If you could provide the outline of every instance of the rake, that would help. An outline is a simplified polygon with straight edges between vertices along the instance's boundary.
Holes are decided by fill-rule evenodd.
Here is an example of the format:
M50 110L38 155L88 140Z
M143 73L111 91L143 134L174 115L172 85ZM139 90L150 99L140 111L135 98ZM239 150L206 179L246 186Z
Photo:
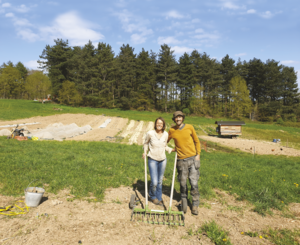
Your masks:
M175 155L175 160L172 181L171 194L170 198L170 202L168 210L154 210L149 208L148 205L148 200L147 177L147 160L145 156L145 162L144 160L145 166L145 196L146 200L144 209L135 207L135 197L134 193L131 197L130 202L130 207L133 208L131 216L131 221L136 221L151 224L175 225L183 226L185 225L184 220L184 213L181 211L172 211L172 204L174 187L175 175L177 159L177 152Z

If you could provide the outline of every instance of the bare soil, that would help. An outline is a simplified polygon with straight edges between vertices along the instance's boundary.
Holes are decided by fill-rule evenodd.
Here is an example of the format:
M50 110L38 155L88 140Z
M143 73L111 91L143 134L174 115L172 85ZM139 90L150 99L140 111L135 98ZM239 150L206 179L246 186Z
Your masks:
M300 224L300 204L292 204L291 208L297 216L293 219L283 217L280 212L275 212L275 215L263 217L251 211L252 207L248 203L236 201L234 197L215 189L218 198L210 201L202 200L198 216L191 215L190 208L185 216L185 227L146 224L130 221L131 211L128 206L130 196L135 193L130 187L122 187L106 190L105 200L101 202L91 202L79 200L70 201L66 200L72 197L67 190L62 191L56 195L51 193L45 193L41 204L35 208L30 208L27 214L9 217L0 215L0 244L46 244L76 244L80 241L84 244L206 244L213 244L205 234L188 236L188 229L195 231L206 221L214 220L225 229L229 231L229 238L233 244L271 244L268 240L243 235L240 233L245 231L260 232L268 228L279 229L286 228L290 229L299 228ZM24 197L18 198L0 196L0 206L6 206L12 204L17 200L24 200ZM164 190L163 198L165 209L169 204L169 190ZM179 200L173 200L173 210L178 210ZM137 192L144 206L145 201L143 192ZM150 203L150 208L158 209L161 208Z
M98 116L94 115L76 114L61 114L59 115L55 115L43 117L39 116L30 118L10 121L0 121L0 126L7 125L19 124L24 123L30 123L39 122L39 124L32 125L20 126L20 128L25 128L29 130L33 130L37 129L46 128L48 125L56 123L61 123L65 125L70 125L68 124L76 123L80 127L87 125L90 125L93 129L85 134L81 135L71 138L67 138L67 140L76 140L93 141L97 141L105 139L109 136L109 137L113 137L121 131L122 131L128 121L128 119L116 117ZM98 128L107 118L111 118L112 120L107 126L106 128ZM11 129L14 127L7 127L7 129Z
M201 139L213 142L229 147L241 150L253 154L255 149L255 154L266 155L279 155L296 156L300 156L300 150L298 150L284 146L284 144L280 143L281 142L276 143L264 141L251 140L236 138L238 139L225 138L221 138L210 136L204 136L203 135L199 136Z
M56 195L51 193L45 193L42 202L37 208L30 208L27 214L9 217L0 215L0 244L76 244L80 241L85 244L213 244L205 234L195 235L188 235L188 229L198 230L205 221L214 220L225 229L229 231L229 238L233 244L271 244L268 240L242 235L245 231L260 232L269 228L278 229L285 228L289 229L300 228L300 203L290 204L289 209L294 218L286 218L280 211L274 211L274 215L263 217L252 211L252 207L249 203L237 201L234 197L220 190L215 190L218 198L211 200L202 200L198 216L192 215L189 208L186 216L185 227L156 225L147 224L130 221L131 211L128 206L130 196L135 192L129 187L121 187L116 189L107 189L104 202L89 202L85 200L73 200L68 190L62 191ZM60 122L65 125L75 123L79 126L89 125L94 129L85 134L67 140L103 140L108 136L123 135L128 139L136 139L138 144L143 144L143 134L153 126L145 122L140 129L136 130L140 122L134 121L130 122L126 119L121 118L79 114L63 114L51 116L31 118L11 121L0 121L0 125L36 122L41 124L26 126L29 130L46 127L51 124ZM294 156L300 155L300 151L282 146L277 143L238 139L225 139L206 136L201 136L202 139L222 144L229 147L238 148L243 151L252 152L255 146L256 154L280 154ZM9 197L0 195L0 206L12 205L18 200L24 200L24 197L20 198ZM158 207L150 203L150 209L168 209L170 192L164 188L163 195L164 207ZM173 201L173 210L180 209L178 196L175 192L175 197ZM104 129L97 128L108 118L112 118L111 123ZM145 204L144 191L137 192L143 205ZM132 138L137 130L138 134ZM131 122L131 127L127 130Z
M117 135L126 138L123 140L125 143L142 145L144 140L145 133L153 128L153 122L147 122L130 120L118 117L113 117L79 114L62 114L43 117L35 117L10 121L0 121L0 126L15 124L40 122L38 123L40 124L21 126L29 130L45 128L49 125L55 123L61 123L65 125L75 123L80 127L87 125L89 125L94 129L84 134L71 138L67 138L67 140L76 140L93 141L108 140ZM240 138L235 139L214 137L201 135L201 139L221 144L232 148L239 149L246 152L253 153L258 154L277 155L300 156L300 150L287 147L281 143L277 143L262 141L242 139ZM113 119L106 128L98 128L108 118ZM12 129L12 127L8 127L0 129Z

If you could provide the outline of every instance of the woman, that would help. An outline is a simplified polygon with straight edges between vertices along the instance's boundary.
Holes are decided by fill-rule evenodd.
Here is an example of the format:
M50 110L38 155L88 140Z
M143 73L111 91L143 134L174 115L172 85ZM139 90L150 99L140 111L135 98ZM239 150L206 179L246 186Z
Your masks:
M145 137L143 158L145 159L146 156L148 156L148 163L151 179L149 191L149 195L151 199L154 204L162 206L163 205L162 198L162 182L166 165L167 164L165 151L168 151L169 154L175 150L167 146L168 134L165 130L165 123L164 118L160 117L155 120L154 130L150 130ZM147 155L148 149L149 147L149 152Z

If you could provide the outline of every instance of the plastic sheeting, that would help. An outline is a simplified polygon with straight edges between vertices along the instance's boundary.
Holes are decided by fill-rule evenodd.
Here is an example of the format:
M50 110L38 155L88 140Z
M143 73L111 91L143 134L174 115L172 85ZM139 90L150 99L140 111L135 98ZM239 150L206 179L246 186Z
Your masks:
M101 126L100 124L99 128L106 128L106 127L111 121L111 119L108 119L106 120L105 121Z
M7 129L3 129L1 130L0 131L0 136L7 136L11 135L11 131Z
M73 123L69 125L64 125L61 123L55 123L53 124L46 127L48 128L33 131L33 130L25 136L34 136L40 138L38 139L52 140L56 140L61 141L66 138L70 138L87 133L88 131L92 130L92 128L89 124L83 127L79 127L74 123Z

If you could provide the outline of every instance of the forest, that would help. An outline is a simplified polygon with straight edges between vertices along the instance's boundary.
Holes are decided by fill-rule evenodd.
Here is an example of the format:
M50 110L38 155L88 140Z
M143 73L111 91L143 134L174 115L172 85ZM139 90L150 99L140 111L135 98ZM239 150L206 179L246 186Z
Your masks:
M171 47L166 44L162 45L157 53L143 50L137 55L129 44L120 47L119 53L115 54L110 45L100 42L96 48L90 41L82 47L70 47L67 40L56 39L53 46L47 45L40 56L39 64L43 72L28 69L20 62L15 65L11 62L4 63L0 68L0 98L7 99L24 99L45 98L49 92L53 100L66 105L111 108L120 108L126 110L142 110L172 112L176 110L182 110L187 114L203 116L235 118L239 119L246 117L260 121L277 122L290 121L295 122L300 121L300 109L297 74L293 67L284 66L273 59L269 59L265 62L255 58L248 61L235 60L227 55L220 61L212 58L204 52L200 54L196 49L189 54L185 53L177 59Z

